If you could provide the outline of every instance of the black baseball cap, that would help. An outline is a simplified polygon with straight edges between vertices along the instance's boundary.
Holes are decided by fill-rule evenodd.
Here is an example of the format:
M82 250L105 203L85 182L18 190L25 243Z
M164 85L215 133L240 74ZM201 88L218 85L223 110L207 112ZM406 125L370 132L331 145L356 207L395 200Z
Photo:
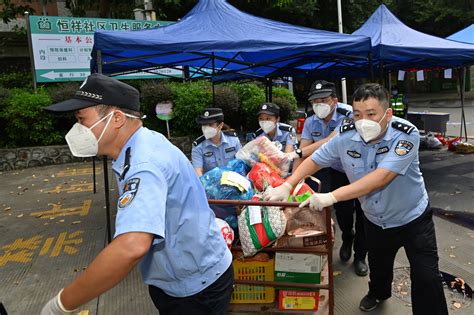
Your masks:
M259 106L259 110L257 114L257 116L261 114L266 114L275 116L279 116L280 112L280 110L279 106L273 103L264 103Z
M49 106L43 109L50 112L67 112L74 111L100 104L114 106L139 112L140 110L140 98L139 91L133 87L110 77L97 73L93 73L87 77L78 90L71 99L55 104Z
M219 121L223 121L224 120L224 116L223 112L221 108L204 108L201 113L200 113L196 119L197 123L202 125L209 124Z
M320 99L325 98L332 95L336 95L336 88L334 83L323 80L316 80L312 85L310 91L308 95L308 101L310 101L314 99Z

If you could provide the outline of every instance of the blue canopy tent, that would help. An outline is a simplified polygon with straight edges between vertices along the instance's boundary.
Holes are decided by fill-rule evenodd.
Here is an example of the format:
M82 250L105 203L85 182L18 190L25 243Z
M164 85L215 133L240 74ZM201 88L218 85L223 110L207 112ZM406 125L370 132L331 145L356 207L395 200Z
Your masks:
M223 0L201 0L188 14L175 24L155 29L136 31L97 31L94 36L94 46L92 54L91 71L111 75L143 71L166 67L177 68L188 65L192 71L191 77L196 74L217 78L221 76L266 77L289 75L293 73L309 73L318 67L311 68L311 64L335 65L342 64L349 65L354 61L364 60L367 66L370 52L370 39L365 36L356 36L295 26L254 16L240 11ZM297 68L303 65L307 68Z
M465 43L474 44L474 24L471 24L471 25L447 37L447 39Z
M447 39L466 43L470 44L474 44L474 24L471 25L447 37ZM464 67L460 77L460 87L461 99L461 106L462 110L461 117L461 122L460 137L462 137L463 131L464 127L465 138L467 142L467 132L465 115L464 110L464 91L466 75L465 74L465 69Z
M412 29L403 24L383 3L359 29L352 33L354 35L363 35L371 37L373 61L374 66L382 73L391 70L395 70L411 68L418 69L426 69L438 67L454 68L474 64L474 46L469 44L452 41L423 33Z

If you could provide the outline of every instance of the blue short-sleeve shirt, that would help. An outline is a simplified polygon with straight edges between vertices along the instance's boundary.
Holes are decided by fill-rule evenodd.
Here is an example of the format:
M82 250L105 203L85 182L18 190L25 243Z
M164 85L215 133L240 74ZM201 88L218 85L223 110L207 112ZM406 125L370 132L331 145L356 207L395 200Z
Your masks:
M232 257L216 224L214 214L209 207L205 192L191 164L183 153L166 139L163 135L145 128L139 128L124 146L117 160L113 161L112 167L117 179L119 195L115 237L122 234L132 232L143 232L153 234L154 239L149 251L141 262L141 270L144 282L162 289L171 296L184 297L198 293L211 284L231 265Z
M194 141L191 155L192 159L192 163L194 167L201 168L206 172L216 167L224 167L230 160L234 159L237 152L241 147L240 141L236 134L230 134L222 131L221 136L221 143L217 145L214 144L211 139L205 139L203 135Z
M365 143L355 129L353 124L341 127L341 133L331 139L312 155L312 160L322 167L327 167L337 163L342 163L343 169L351 183L356 181L378 168L384 168L398 174L393 181L381 189L359 198L366 217L373 223L385 229L405 225L420 216L428 206L428 197L425 187L423 178L419 168L419 158L418 154L419 142L419 131L410 122L394 116L391 121L383 138L377 144L369 144Z

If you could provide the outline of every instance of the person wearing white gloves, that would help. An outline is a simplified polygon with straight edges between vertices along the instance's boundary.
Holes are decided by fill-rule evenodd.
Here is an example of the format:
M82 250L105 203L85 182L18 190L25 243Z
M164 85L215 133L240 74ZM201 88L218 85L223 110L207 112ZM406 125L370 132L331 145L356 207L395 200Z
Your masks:
M225 314L229 305L233 288L232 256L215 221L215 217L209 206L205 192L191 164L185 155L162 135L143 126L140 111L140 96L138 90L124 83L101 74L93 73L83 83L72 99L44 108L52 113L73 112L78 120L65 137L73 156L90 157L98 155L106 155L112 159L112 168L116 177L119 194L114 239L106 246L80 275L66 286L43 307L40 315L59 315L69 313L115 286L138 264L151 299L161 315L178 315L182 314L219 315Z
M312 174L321 168L340 162L351 183L327 193L312 195L302 206L309 205L310 209L319 210L338 202L359 197L365 217L364 225L370 270L369 292L361 300L359 308L364 311L372 311L384 300L391 296L391 285L393 278L393 264L398 250L403 246L410 263L413 315L434 314L444 315L448 313L439 268L435 230L424 181L419 168L418 148L420 140L419 131L410 122L392 115L392 111L389 107L389 92L379 84L370 83L360 86L353 94L354 123L342 125L339 134L334 137L301 164L283 185L269 190L263 196L269 201L286 200L292 188L306 175Z

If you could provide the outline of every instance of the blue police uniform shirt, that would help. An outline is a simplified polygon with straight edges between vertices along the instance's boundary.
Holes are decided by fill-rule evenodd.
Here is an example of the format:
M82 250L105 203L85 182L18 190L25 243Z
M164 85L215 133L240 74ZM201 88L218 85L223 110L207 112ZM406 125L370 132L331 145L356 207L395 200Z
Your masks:
M419 142L419 131L412 124L405 120L394 116L391 121L383 138L377 144L369 144L365 143L355 129L354 124L341 126L341 133L331 139L312 155L312 160L322 167L328 167L335 163L342 162L343 168L351 184L379 167L399 174L388 185L365 196L359 197L366 217L373 223L385 229L405 225L420 216L428 206L428 197L425 187L423 178L419 168L419 158L418 154Z
M282 144L281 145L281 151L285 151L285 147L288 145L294 145L295 143L293 139L293 136L295 132L293 127L290 125L282 123L277 123L276 126L276 132L273 138L273 139L260 128L255 132L256 138L263 136L267 137L267 138L273 142Z
M230 160L234 159L237 152L242 147L238 136L228 135L224 132L221 132L221 143L217 145L213 143L211 139L206 139L196 145L193 144L192 152L191 154L193 167L202 168L204 173L216 167L224 167ZM195 140L197 142L205 137L202 136Z
M337 130L345 119L352 118L352 106L347 104L338 102L334 111L333 111L331 120L326 124L323 119L321 119L315 115L315 114L305 120L302 134L301 139L309 140L315 142L323 139L329 136L335 129ZM337 163L332 166L332 168L340 172L344 172L340 164Z
M118 202L115 237L128 232L143 232L153 234L154 238L149 251L141 262L141 269L143 280L146 284L160 288L170 296L183 297L198 293L216 281L231 265L232 257L215 222L215 216L209 207L204 189L191 164L184 154L161 134L142 127L135 132L123 148L116 161L112 163L113 170L116 174L120 196ZM131 153L127 159L127 149Z

